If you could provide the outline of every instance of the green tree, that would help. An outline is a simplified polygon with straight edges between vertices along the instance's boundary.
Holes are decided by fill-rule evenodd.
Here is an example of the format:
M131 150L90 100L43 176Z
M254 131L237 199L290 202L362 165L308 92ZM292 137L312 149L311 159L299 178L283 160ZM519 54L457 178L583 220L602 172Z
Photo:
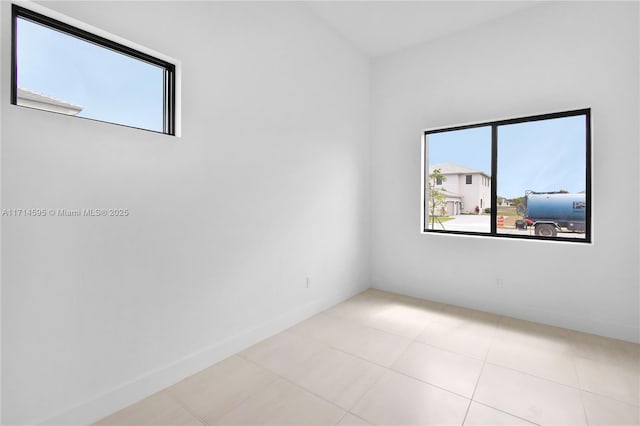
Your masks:
M431 229L434 229L434 226L436 218L436 211L443 211L446 206L446 195L443 193L445 189L437 189L436 186L437 182L446 182L446 177L442 174L440 169L434 169L429 175L429 202L431 225Z
M509 201L512 205L516 206L524 203L524 197L522 196L523 197L518 197L510 199Z
M519 216L521 216L520 212L525 210L524 209L526 208L525 197L524 196L520 197L513 198L509 200L512 206L515 206L516 212Z

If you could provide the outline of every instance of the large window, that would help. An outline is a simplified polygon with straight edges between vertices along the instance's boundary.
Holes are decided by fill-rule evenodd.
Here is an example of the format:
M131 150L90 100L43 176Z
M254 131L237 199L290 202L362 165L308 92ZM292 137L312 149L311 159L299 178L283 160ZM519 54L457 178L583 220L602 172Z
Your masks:
M11 100L12 104L144 129L174 135L175 131L175 65L171 63L100 36L21 7L12 5L12 85Z
M585 242L591 242L590 118L590 109L572 111L428 130L424 131L424 181L423 230L429 232L497 236L513 238L530 238Z

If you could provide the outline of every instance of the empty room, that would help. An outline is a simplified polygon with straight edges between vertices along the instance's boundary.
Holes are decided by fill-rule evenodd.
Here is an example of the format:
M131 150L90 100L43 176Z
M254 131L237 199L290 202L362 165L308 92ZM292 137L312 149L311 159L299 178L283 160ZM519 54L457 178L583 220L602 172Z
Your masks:
M626 1L0 1L1 311L1 425L506 425L640 425L640 2Z

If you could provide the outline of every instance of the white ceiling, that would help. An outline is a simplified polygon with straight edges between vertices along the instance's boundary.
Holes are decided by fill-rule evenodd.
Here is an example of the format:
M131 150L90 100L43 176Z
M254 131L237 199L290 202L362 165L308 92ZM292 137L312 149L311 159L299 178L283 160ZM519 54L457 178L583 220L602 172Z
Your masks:
M431 40L446 35L537 5L540 1L453 1L308 1L307 3L313 11L358 48L369 55L374 56L385 54Z

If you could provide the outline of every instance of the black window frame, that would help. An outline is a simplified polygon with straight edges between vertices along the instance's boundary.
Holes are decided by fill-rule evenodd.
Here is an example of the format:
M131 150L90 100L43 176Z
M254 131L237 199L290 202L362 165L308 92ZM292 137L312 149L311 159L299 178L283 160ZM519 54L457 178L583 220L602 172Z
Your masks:
M509 119L489 121L471 124L424 130L423 135L423 165L422 172L425 177L422 189L424 201L421 227L424 233L469 235L476 236L545 241L559 241L573 243L592 243L592 211L591 142L592 138L591 129L591 108L580 109L521 117ZM585 238L576 238L550 237L531 235L522 235L498 233L497 222L497 185L499 178L498 173L498 127L506 125L577 116L585 116L585 207ZM434 229L428 229L428 196L427 174L429 169L427 139L429 134L476 128L479 127L491 127L491 172L490 183L491 191L490 232L477 232Z
M473 175L471 174L467 174L469 175L465 175L465 183L466 185L470 185L473 184Z
M176 66L172 63L98 35L18 5L12 3L11 46L11 83L10 104L28 108L17 103L17 81L18 77L17 50L17 22L18 18L24 19L79 39L161 68L164 70L163 98L163 132L110 121L86 117L75 117L153 132L174 136L176 135ZM58 113L53 111L46 112Z

